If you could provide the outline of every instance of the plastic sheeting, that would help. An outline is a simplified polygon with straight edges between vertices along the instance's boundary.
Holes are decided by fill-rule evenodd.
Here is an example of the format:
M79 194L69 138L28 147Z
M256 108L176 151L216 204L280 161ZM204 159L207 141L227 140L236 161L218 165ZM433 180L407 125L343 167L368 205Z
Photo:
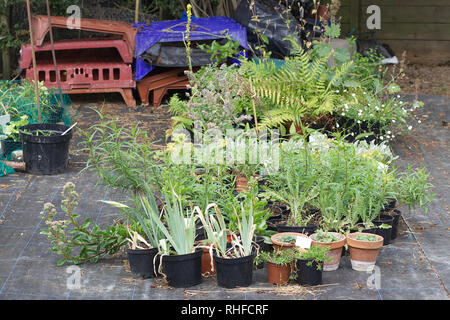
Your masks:
M179 19L181 20L159 21L151 22L150 24L138 23L133 26L139 30L136 36L135 49L136 65L135 76L136 80L141 80L155 67L146 61L141 57L157 43L178 42L183 42L186 32L187 20ZM206 40L222 39L228 36L232 39L238 41L243 48L249 49L247 41L247 33L245 28L232 19L225 17L212 17L208 18L196 18L191 21L191 29L189 37L191 41ZM170 61L166 60L165 66L175 66L181 62L178 61Z
M268 38L268 44L267 49L272 52L273 56L281 57L288 56L292 48L291 42L283 39L290 35L294 36L298 39L298 43L301 44L300 32L297 28L299 21L290 13L286 13L285 10L279 2L274 0L255 0L253 11L247 0L242 0L236 10L234 16L235 20L247 28L247 34L249 43L254 46L258 44L258 39L255 31L259 32ZM256 15L258 22L251 18ZM290 23L286 23L289 19Z

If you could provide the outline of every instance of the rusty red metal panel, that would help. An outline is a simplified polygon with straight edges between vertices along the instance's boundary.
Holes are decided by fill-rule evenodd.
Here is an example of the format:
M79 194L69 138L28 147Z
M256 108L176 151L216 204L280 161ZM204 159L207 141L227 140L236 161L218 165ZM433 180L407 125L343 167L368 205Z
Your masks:
M115 21L80 18L80 28L81 30L111 34L120 35L127 44L131 55L134 55L135 41L137 30L128 24L126 23ZM41 46L43 43L46 35L49 31L50 27L48 17L43 15L36 15L32 17L32 24L34 39L37 46ZM51 16L52 28L58 28L69 29L68 18L59 16Z
M114 48L121 57L122 62L127 63L133 63L133 55L129 54L129 49L126 42L122 40L87 39L85 40L73 40L59 41L54 43L57 59L60 54L67 50L93 49L110 48ZM31 44L21 46L21 58L19 62L19 67L22 69L26 69L32 66ZM51 52L51 46L48 42L41 46L34 49L39 56L39 52Z
M149 75L142 80L138 82L137 87L138 92L142 103L145 105L149 104L149 94L153 91L153 100L152 102L154 107L158 107L161 103L164 96L171 89L186 89L189 83L188 78L184 73L185 69L181 68L177 68L159 74L153 75Z

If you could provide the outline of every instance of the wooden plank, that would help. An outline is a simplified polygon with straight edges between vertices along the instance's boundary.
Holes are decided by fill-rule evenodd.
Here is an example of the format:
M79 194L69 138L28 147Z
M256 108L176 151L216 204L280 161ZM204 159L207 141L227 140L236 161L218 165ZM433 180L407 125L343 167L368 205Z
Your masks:
M416 7L405 6L407 7L380 7L381 11L381 21L390 23L391 22L398 22L421 23L446 23L450 24L450 5L448 9L444 11L442 7L424 7L419 9ZM366 12L367 6L362 6L362 18L364 21L370 16Z
M380 41L389 45L393 50L396 56L400 58L403 51L407 51L407 61L414 63L428 64L445 63L450 61L450 41L426 41L404 40L384 40Z
M360 26L359 26L361 19L361 0L355 0L350 3L350 21L351 29L355 30L355 31L357 35L360 31Z
M422 23L384 23L382 21L380 30L376 30L376 37L379 39L386 39L393 40L397 39L408 40L450 40L450 24ZM361 23L361 31L365 32L369 31L365 23Z

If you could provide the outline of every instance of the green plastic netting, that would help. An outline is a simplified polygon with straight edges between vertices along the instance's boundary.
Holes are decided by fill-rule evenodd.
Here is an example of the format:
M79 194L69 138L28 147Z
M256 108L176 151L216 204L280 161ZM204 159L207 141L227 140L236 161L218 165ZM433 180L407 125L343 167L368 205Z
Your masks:
M34 83L26 79L24 80L0 80L0 116L8 112L11 121L19 120L23 115L27 115L29 124L39 123L39 120ZM73 103L67 94L60 94L58 89L54 88L49 89L40 84L39 93L41 109L41 123L54 123L63 122L66 126L70 126L71 120L67 107ZM12 152L22 148L21 141L15 141L10 138L1 140L1 147L0 160L10 160ZM10 170L6 170L0 162L0 176L11 172ZM0 135L3 135L3 128L0 124Z

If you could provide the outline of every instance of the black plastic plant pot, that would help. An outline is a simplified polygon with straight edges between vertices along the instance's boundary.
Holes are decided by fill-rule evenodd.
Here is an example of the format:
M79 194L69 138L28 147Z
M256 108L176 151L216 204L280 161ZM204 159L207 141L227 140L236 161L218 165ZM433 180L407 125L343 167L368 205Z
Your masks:
M132 272L133 276L138 277L147 278L156 277L154 265L154 259L155 261L156 269L159 264L155 257L158 253L158 248L146 249L139 249L135 250L126 248L126 250L130 267L130 271Z
M373 222L378 228L375 229L375 234L382 236L384 240L383 241L383 245L386 245L390 244L392 232L392 229L394 218L393 216L384 214L381 214L379 218L373 221ZM391 228L380 228L379 226L383 225L381 224L386 224L391 226Z
M202 279L201 274L201 261L203 250L198 248L194 253L179 255L164 255L160 258L162 265L162 271L165 275L169 286L177 288L185 288L200 284Z
M396 213L391 215L393 218L392 230L391 235L391 240L393 240L397 238L398 234L398 227L399 221L401 214L401 213L399 210L395 209L391 211L393 211Z
M396 205L396 199L388 199L387 201L388 203L384 206L383 211L391 211L391 210L395 209Z
M311 266L306 265L311 261L309 260L297 259L296 263L297 269L297 281L300 285L309 286L313 286L322 284L323 263L319 271L317 268L318 263L314 261L311 262Z
M284 232L289 232L302 233L308 235L314 234L318 226L311 224L310 224L306 226L296 226L278 225L277 227L277 231L281 233Z
M219 257L216 255L213 256L216 265L216 269L217 281L218 286L227 288L246 287L250 286L252 282L253 278L253 262L257 252L254 252L250 255L245 257L237 258L233 258L227 259Z
M71 129L67 134L62 135L69 127L63 125L53 124L32 124L21 127L20 130L30 132L31 134L20 133L23 146L23 157L26 167L27 172L37 175L50 175L63 173L67 167L68 162L69 148L70 141L73 133ZM38 130L49 135L45 135L35 134Z

